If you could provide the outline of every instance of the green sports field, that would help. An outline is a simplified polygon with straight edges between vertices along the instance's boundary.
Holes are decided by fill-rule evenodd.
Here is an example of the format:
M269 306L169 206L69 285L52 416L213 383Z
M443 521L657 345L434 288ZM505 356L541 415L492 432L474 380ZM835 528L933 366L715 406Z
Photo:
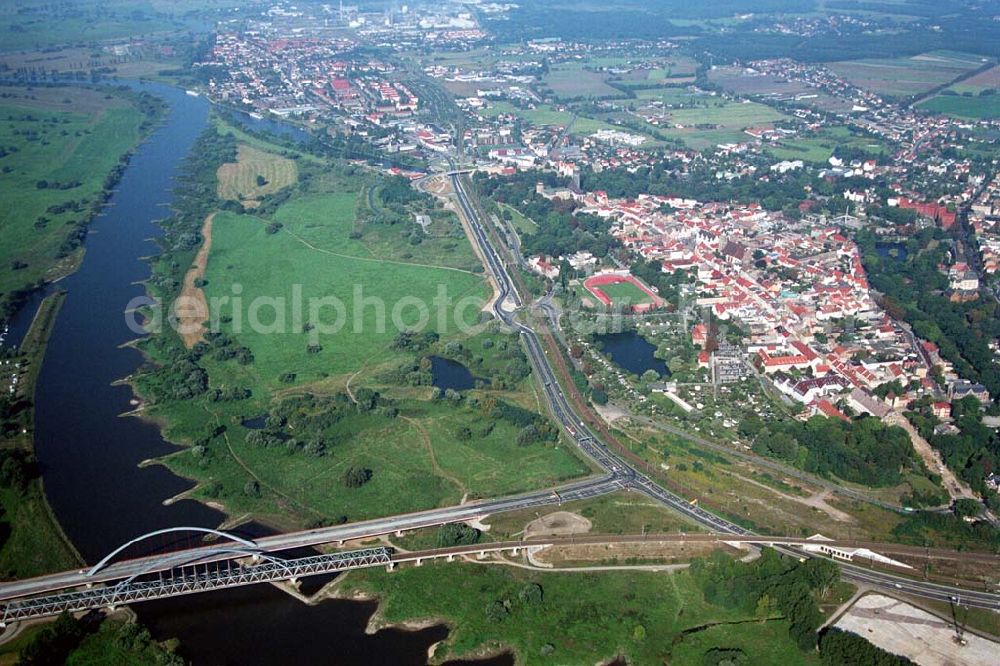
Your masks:
M628 281L600 285L598 288L610 297L615 305L624 304L636 305L652 303L653 299L644 291L635 285Z

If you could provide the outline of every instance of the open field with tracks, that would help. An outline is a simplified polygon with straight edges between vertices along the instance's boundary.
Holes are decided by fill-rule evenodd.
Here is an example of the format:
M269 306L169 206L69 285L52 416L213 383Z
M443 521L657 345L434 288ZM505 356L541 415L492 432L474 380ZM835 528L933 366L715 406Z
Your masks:
M833 71L855 85L882 94L903 97L917 95L949 82L983 65L987 60L980 56L948 51L935 51L906 58L890 59L866 59L837 62L830 65Z
M260 150L242 143L238 148L238 157L237 162L223 165L219 170L217 176L219 181L218 192L220 198L242 202L246 206L254 206L261 197L277 192L295 183L297 179L297 166L293 160Z

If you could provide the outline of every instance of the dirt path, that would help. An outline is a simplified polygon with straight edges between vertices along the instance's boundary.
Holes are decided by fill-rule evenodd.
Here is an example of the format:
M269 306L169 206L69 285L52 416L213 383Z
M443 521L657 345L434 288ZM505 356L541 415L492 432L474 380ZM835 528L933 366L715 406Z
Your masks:
M324 517L324 514L279 490L258 476L236 453L232 446L229 436L228 430L223 432L223 438L225 442L228 453L241 469L247 474L258 484L261 489L265 489L280 498L315 516ZM203 409L213 417L217 425L221 425L222 421L218 413L214 412L205 405L203 405Z
M438 265L413 262L408 262L377 258L375 257L369 258L353 255L340 253L318 247L291 231L284 229L284 231L309 249L336 257L366 262L391 264L412 267L419 267L442 270L452 271L482 277L472 271L453 267Z
M952 471L944 464L938 453L931 446L917 431L906 417L896 412L892 412L884 419L887 424L899 426L907 432L916 451L930 471L941 475L944 487L952 500L963 498L975 498L973 491L967 486L959 481Z
M777 489L734 472L728 472L733 476L743 481L767 490L784 499L817 509L824 512L834 520L851 523L856 522L853 516L830 505L826 502L831 492L827 489L821 490L807 497L799 497L782 492Z
M429 434L423 426L416 420L411 417L403 416L398 417L411 424L420 434L428 454L433 469L435 473L453 483L460 489L463 495L467 495L468 491L461 480L445 471L441 468L436 458Z
M211 213L205 218L201 231L203 243L185 276L180 297L174 308L178 323L178 331L185 346L189 349L202 340L206 331L204 324L209 315L207 301L202 288L195 285L196 281L204 277L212 243L212 230L215 213Z

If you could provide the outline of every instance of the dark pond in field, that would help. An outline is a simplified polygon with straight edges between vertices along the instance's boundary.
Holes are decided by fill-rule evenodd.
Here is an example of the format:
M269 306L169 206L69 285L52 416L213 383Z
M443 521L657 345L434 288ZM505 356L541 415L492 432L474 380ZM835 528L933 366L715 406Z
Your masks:
M162 126L136 152L106 210L93 221L81 269L58 285L69 293L56 321L39 379L36 395L36 451L50 503L63 528L86 560L94 563L121 544L149 531L178 526L218 527L226 516L208 506L189 500L164 503L193 485L160 466L139 467L139 462L175 451L152 422L119 416L134 408L132 390L116 381L134 372L144 360L137 350L122 345L136 338L124 315L131 299L145 294L141 281L149 275L149 263L139 258L157 251L152 241L160 232L154 221L167 216L178 167L207 122L209 107L207 101L164 86L133 84L168 100L172 110ZM262 585L135 605L135 609L157 639L179 638L186 657L196 664L424 664L428 648L449 634L442 625L416 632L389 630L370 636L363 631L375 605L350 601L328 601L309 607L271 586ZM187 533L158 537L154 546L172 550L198 541ZM232 531L251 538L270 531L262 525L250 524ZM306 582L304 590L313 593L324 580ZM483 664L511 664L507 656ZM124 556L134 557L142 553L130 550Z
M432 385L443 390L450 389L457 391L468 390L474 388L477 380L488 381L475 377L465 365L453 360L436 356L429 357L431 362Z
M597 340L605 354L610 357L613 362L632 374L641 375L648 370L653 370L662 376L668 376L670 372L665 362L655 357L656 346L651 343L634 331L615 333L598 336Z
M261 430L265 428L268 416L266 414L250 418L244 419L241 423L243 427L253 430Z
M908 256L908 251L904 243L876 243L876 251L879 257L884 258L892 258L901 261L905 261Z

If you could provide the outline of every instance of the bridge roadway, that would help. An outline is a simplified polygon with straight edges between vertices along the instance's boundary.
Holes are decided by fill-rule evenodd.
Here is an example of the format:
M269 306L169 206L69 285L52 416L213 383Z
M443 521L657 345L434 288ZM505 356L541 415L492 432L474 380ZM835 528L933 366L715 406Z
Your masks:
M731 535L753 536L752 532L705 510L670 492L634 468L624 459L608 449L587 427L569 405L534 331L516 321L513 314L502 307L508 296L518 308L522 305L505 266L490 240L458 174L451 177L458 201L499 289L500 294L493 307L495 315L519 332L524 341L533 370L544 384L546 398L555 417L573 438L581 450L627 487L634 489L688 517L711 531ZM887 573L872 571L841 562L844 579L887 589L901 589L910 593L932 599L947 600L956 595L955 589L942 590L940 586L904 578ZM778 550L792 556L802 555L779 546ZM998 608L993 598L991 608Z
M447 523L479 519L491 514L551 505L563 502L591 498L623 489L623 484L613 477L603 476L556 488L502 498L472 502L457 506L399 515L347 524L263 537L254 540L258 548L268 553L373 537L397 532L437 526ZM175 567L177 551L113 563L89 577L86 569L65 572L29 579L0 583L0 600L50 593L56 590L123 579L139 573L154 573ZM200 558L200 554L216 550L214 544L188 549L192 559L207 562L229 559L232 555L218 554Z

